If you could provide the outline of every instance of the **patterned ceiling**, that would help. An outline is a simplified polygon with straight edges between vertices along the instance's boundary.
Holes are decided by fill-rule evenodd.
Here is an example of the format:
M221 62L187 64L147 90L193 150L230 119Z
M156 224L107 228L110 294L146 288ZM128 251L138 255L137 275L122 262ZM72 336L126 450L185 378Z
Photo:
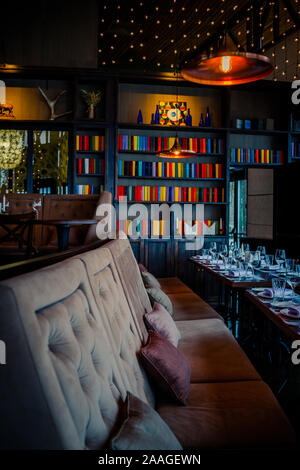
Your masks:
M176 64L180 65L204 49L216 48L224 33L225 25L232 45L235 49L267 52L273 46L288 37L291 32L296 33L299 27L299 9L298 0L277 0L273 1L243 0L179 0L104 0L99 3L99 34L98 47L99 67L149 70L171 72Z

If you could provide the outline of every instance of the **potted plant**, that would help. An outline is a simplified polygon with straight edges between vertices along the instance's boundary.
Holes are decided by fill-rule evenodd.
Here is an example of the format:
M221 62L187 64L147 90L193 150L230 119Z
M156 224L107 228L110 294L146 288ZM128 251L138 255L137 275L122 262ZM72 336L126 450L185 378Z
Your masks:
M81 89L81 93L84 100L88 106L88 118L90 119L94 119L95 115L95 107L100 101L102 96L102 92L100 91L93 91L89 92L83 89Z

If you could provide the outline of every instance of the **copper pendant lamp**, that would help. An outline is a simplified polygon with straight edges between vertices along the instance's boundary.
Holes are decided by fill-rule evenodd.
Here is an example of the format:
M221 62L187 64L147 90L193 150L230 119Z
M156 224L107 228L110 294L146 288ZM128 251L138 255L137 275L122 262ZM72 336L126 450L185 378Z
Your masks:
M175 141L172 147L168 150L164 150L157 153L156 156L162 158L178 159L185 158L191 158L196 156L196 152L192 150L183 150L180 143L179 138L177 134L177 125L176 127L176 132ZM179 68L176 67L176 101L178 104L178 82Z
M186 80L200 84L211 85L237 85L256 81L266 77L273 72L273 66L269 58L263 55L250 52L245 52L233 51L227 45L227 35L225 35L225 45L214 52L201 55L187 63L181 70L181 74Z
M179 141L179 137L176 135L174 144L173 145L169 150L159 152L156 156L163 158L177 159L184 158L188 158L195 157L196 154L197 153L191 150L183 150L181 146Z

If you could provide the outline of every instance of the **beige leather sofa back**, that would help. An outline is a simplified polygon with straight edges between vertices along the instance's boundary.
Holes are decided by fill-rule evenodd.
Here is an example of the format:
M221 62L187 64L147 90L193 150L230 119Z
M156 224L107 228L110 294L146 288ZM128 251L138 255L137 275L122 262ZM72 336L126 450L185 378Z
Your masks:
M72 259L46 269L8 280L0 283L0 325L1 337L7 346L7 364L1 370L0 442L5 448L42 449L93 449L105 447L110 436L117 426L120 400L125 398L127 387L120 374L120 368L116 361L114 346L110 342L99 312L84 263L78 259ZM110 282L112 270L107 276L107 267L103 278ZM105 306L109 309L110 303Z

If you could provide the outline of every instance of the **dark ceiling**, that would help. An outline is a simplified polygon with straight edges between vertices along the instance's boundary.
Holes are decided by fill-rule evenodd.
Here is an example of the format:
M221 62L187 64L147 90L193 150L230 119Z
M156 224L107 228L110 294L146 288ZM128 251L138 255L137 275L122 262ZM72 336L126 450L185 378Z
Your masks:
M98 49L99 67L115 67L127 69L135 69L171 71L176 64L182 64L200 52L216 47L226 28L232 47L244 51L265 51L299 28L299 16L297 0L277 0L273 1L241 0L166 0L117 0L112 1L106 0L99 2L99 34Z

